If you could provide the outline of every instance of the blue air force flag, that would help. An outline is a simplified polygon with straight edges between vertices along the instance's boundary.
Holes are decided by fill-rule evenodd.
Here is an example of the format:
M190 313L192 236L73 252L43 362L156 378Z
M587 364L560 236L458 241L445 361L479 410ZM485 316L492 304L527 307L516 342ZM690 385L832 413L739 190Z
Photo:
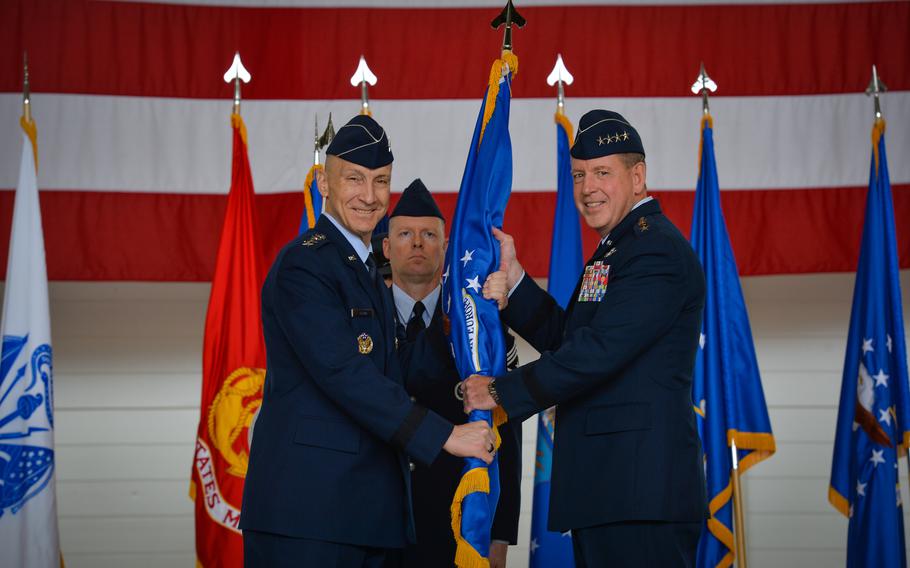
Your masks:
M555 117L557 150L557 192L549 269L548 292L563 309L567 306L575 286L576 280L584 265L579 220L573 197L573 181L571 175L570 142L573 138L572 126L565 114L557 113ZM570 534L554 532L547 530L555 421L555 407L538 414L538 427L532 512L530 555L530 568L568 568L575 565Z
M501 227L505 208L511 190L512 160L509 121L511 77L517 71L517 57L505 51L502 58L494 61L486 96L476 123L459 193L446 256L443 280L443 306L450 320L450 339L457 368L462 379L474 373L500 377L505 371L505 343L496 302L482 298L482 286L487 276L498 269L500 260L499 244L492 235L492 226ZM488 566L490 531L499 495L498 458L488 467L479 459L468 457L452 505L452 528L456 543L455 564L461 568ZM474 410L469 416L469 421L483 420L498 425L505 419L498 407L496 412ZM499 447L498 432L495 448Z
M36 176L36 126L22 118L23 149L14 207L2 318L2 362L0 366L0 565L7 567L49 568L60 566L60 558L55 490L54 422L52 357L45 255Z
M864 225L848 335L828 501L849 519L847 550L847 567L902 567L906 565L902 506L899 486L898 457L905 454L910 440L910 398L905 337L903 324L894 215L885 149L885 121L880 119L874 123L872 134L873 151Z
M705 468L710 517L700 539L697 556L697 567L723 568L732 564L735 557L732 491L732 465L731 443L736 442L740 473L774 453L775 445L764 397L747 314L735 260L722 214L713 140L712 118L706 115L703 119L699 175L696 191L691 237L692 244L702 264L706 280L706 296L702 331L694 369L693 400L705 457Z

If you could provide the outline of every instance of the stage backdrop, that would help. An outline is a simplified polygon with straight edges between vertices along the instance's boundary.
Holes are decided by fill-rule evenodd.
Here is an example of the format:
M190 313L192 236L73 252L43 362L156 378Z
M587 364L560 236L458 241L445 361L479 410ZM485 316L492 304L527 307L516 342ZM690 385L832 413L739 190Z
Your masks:
M419 175L436 194L444 212L451 214L490 59L497 56L502 36L488 25L501 7L499 0L457 1L390 0L356 8L352 2L281 2L199 2L175 4L68 0L8 0L0 4L0 189L0 270L5 266L14 186L18 169L22 52L28 50L35 117L41 122L39 182L51 280L209 281L229 185L232 87L221 80L237 49L254 80L242 91L266 266L281 245L296 234L303 208L302 185L311 162L314 117L324 126L329 111L341 124L359 109L359 91L348 82L362 53L380 81L370 90L374 115L389 131L396 159L392 186L399 190ZM514 150L514 188L504 227L516 236L521 257L533 276L544 276L548 265L556 178L552 119L556 92L544 82L559 52L577 80L567 90L568 115L573 121L593 106L622 112L641 131L648 156L648 185L677 224L688 231L696 179L701 101L689 91L702 61L721 88L712 99L720 187L732 244L743 275L855 270L869 169L872 103L864 94L874 62L891 91L883 97L889 154L910 156L910 2L763 4L555 5L518 1L528 27L515 31L514 44L522 66L514 84L511 127ZM910 218L910 160L897 158L890 164L902 266L910 266L910 239L901 221ZM589 231L584 239L587 254L596 242Z

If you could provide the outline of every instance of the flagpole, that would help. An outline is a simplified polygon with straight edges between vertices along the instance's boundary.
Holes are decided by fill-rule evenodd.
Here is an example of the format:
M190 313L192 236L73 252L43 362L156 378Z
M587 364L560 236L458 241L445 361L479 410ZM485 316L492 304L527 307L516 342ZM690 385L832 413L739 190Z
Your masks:
M738 568L747 568L746 533L744 518L744 507L742 497L742 488L737 447L735 441L731 439L730 446L732 467L730 473L731 482L733 491L734 523L734 545L735 563ZM702 99L703 120L710 120L709 93L717 91L717 85L707 74L703 61L700 66L700 73L691 88L693 94L700 95Z
M731 475L733 490L735 525L734 535L735 539L735 562L738 568L747 568L745 536L744 509L742 501L742 494L738 455L735 441L731 441L732 470Z
M23 117L26 123L32 123L31 113L30 90L27 50L23 56Z
M364 56L361 55L357 68L350 80L352 86L357 87L359 86L361 90L361 109L360 114L370 116L372 115L370 107L368 91L368 86L375 86L378 81L378 79L368 66Z
M234 88L233 109L232 114L240 116L241 94L241 82L248 83L251 79L251 75L243 65L238 51L236 52L230 68L224 73L224 82L229 83L234 82Z

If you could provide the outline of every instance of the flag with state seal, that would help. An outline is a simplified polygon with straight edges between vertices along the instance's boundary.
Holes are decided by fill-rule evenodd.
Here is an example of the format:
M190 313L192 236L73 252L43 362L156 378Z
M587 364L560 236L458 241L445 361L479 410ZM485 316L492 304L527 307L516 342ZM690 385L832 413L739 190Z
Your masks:
M230 117L233 130L233 161L230 190L219 245L204 329L202 394L190 493L195 502L196 551L198 565L205 567L241 567L243 563L242 535L238 527L243 490L249 456L248 430L261 403L266 361L261 319L259 293L263 280L259 226L255 210L253 185L248 157L246 128L240 114L236 112Z
M885 120L878 117L872 128L872 155L864 224L849 327L828 497L831 504L849 520L847 544L847 567L905 567L906 563L904 520L899 478L899 458L906 455L910 440L910 392L908 388L907 356L900 288L895 223L885 146Z
M0 566L12 568L49 568L63 565L60 553L56 498L54 431L53 364L45 251L37 178L37 127L30 115L27 94L25 112L20 121L22 129L22 149L18 183L15 194L2 317L2 362L0 366Z

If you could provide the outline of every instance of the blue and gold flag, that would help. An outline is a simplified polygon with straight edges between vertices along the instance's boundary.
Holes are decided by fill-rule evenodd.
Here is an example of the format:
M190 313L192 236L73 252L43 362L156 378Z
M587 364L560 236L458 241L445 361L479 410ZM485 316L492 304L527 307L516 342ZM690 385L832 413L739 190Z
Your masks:
M571 174L570 142L573 138L571 123L563 113L557 113L555 117L557 149L557 192L549 269L548 292L563 309L567 306L584 263L582 250L580 224L573 197L573 182ZM548 531L547 524L549 507L553 444L555 428L555 407L538 414L538 428L531 527L530 568L569 568L575 566L570 534Z
M517 71L517 59L510 51L503 51L502 58L494 61L486 94L474 131L459 193L446 256L443 280L444 307L450 322L450 338L457 368L462 379L474 374L501 376L505 371L505 343L496 302L482 298L482 286L487 276L499 269L500 257L499 244L492 235L492 227L501 227L505 208L510 193L512 180L512 159L509 120L511 78ZM499 495L498 459L488 467L481 459L468 458L452 504L452 527L456 542L455 564L462 568L489 567L490 532ZM493 412L475 410L470 413L469 421L483 420L497 426L506 420L501 408ZM500 442L497 431L496 449Z
M316 178L316 171L324 169L320 164L316 163L310 169L306 177L303 191L305 200L304 208L299 229L298 234L302 234L308 230L313 228L322 211L322 197L318 190Z
M905 337L903 324L894 215L885 149L885 121L879 118L873 125L871 170L860 256L857 270L847 344L828 501L849 519L847 550L847 567L904 567L906 563L902 507L899 482L898 457L906 454L910 437L910 398Z
M702 137L700 153L700 171L696 191L691 237L692 244L702 264L706 279L706 296L702 330L694 373L693 400L705 456L705 467L710 516L698 546L697 567L723 568L732 565L735 556L732 491L733 464L730 444L735 442L740 474L775 452L775 445L764 397L748 318L735 261L722 212L714 151L712 118L707 114L702 121Z

